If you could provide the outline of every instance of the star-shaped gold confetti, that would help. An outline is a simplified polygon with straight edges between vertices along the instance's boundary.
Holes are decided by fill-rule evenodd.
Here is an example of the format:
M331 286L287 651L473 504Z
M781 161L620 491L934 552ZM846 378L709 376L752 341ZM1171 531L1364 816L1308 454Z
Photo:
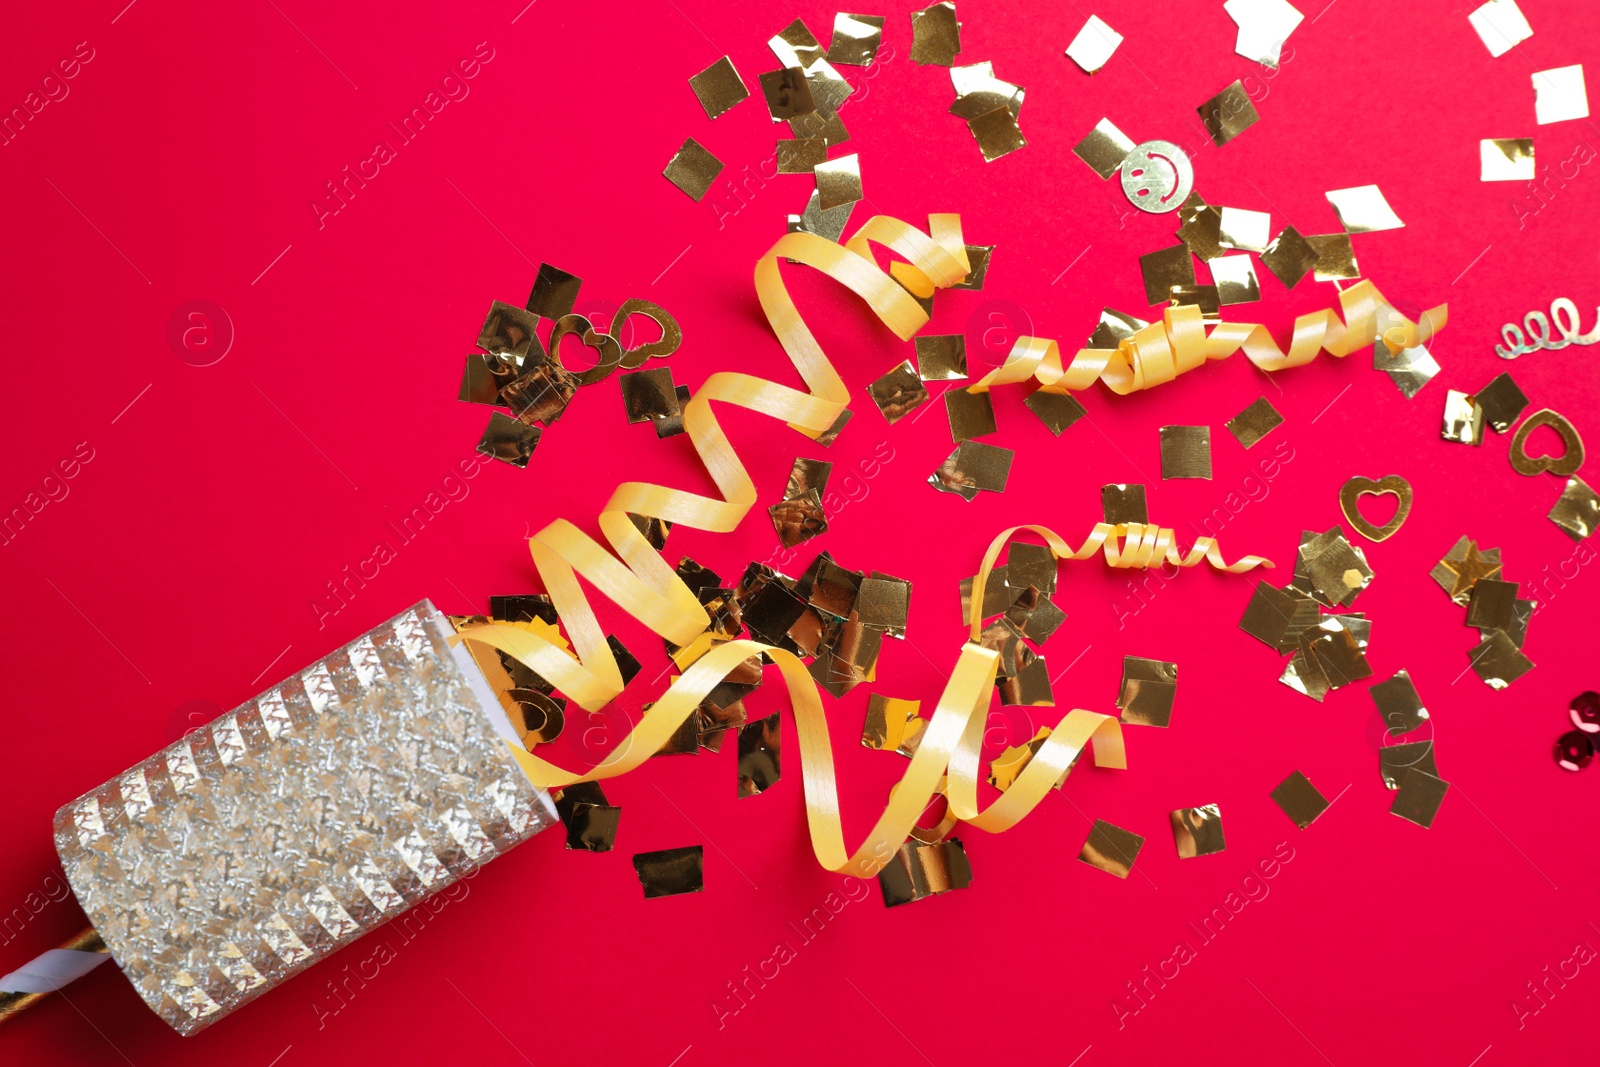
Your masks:
M1480 578L1495 578L1501 571L1497 550L1491 550L1494 558L1481 554L1474 542L1467 540L1464 552L1460 551L1460 545L1440 562L1440 567L1449 574L1439 573L1440 585L1450 582L1448 591L1452 599L1465 604L1473 587Z

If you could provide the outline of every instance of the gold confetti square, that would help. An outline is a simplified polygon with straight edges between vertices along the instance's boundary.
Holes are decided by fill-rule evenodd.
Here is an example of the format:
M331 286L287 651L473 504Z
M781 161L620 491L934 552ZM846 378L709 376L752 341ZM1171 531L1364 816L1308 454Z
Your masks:
M1502 372L1474 394L1474 400L1482 411L1485 423L1499 433L1506 433L1529 405L1530 400L1507 372Z
M1308 629L1316 626L1320 618L1320 610L1315 600L1293 588L1279 589L1262 580L1257 585L1239 625L1240 629L1280 652L1288 652L1298 648L1300 636Z
M833 33L827 57L830 62L843 65L868 66L873 62L880 47L885 17L879 16L841 13L836 14L833 29Z
M1252 259L1248 255L1221 256L1208 262L1217 289L1220 304L1224 306L1260 300L1261 294Z
M1238 415L1224 424L1244 448L1249 449L1283 423L1283 418L1264 396L1251 404Z
M1240 81L1237 80L1202 105L1196 110L1216 146L1222 146L1259 121L1260 116L1248 94Z
M1403 221L1398 218L1377 185L1362 186L1329 191L1324 194L1333 208L1347 234L1378 232L1405 227Z
M994 433L997 429L990 393L971 393L961 388L953 388L946 391L943 397L950 426L953 442L960 442Z
M1321 235L1307 235L1306 240L1317 253L1318 260L1314 270L1314 279L1319 282L1360 279L1359 267L1353 253L1353 246L1348 233Z
M1575 541L1580 541L1592 534L1600 523L1600 497L1581 478L1574 476L1568 478L1563 492L1548 514L1548 518L1566 533Z
M969 121L998 108L1007 108L1015 115L1019 114L1025 94L1025 89L994 75L992 61L984 61L980 63L951 67L950 76L956 98L948 113Z
M1093 349L1117 349L1122 341L1131 338L1137 332L1148 327L1150 323L1137 317L1107 307L1102 310L1099 322L1087 342L1085 347Z
M827 211L821 209L820 193L813 188L803 214L799 216L788 215L788 232L808 232L835 242L840 240L853 210L853 203L848 203Z
M1520 649L1508 634L1499 630L1491 630L1471 654L1470 664L1475 673L1492 689L1502 690L1533 669L1535 665Z
M1379 338L1374 341L1374 368L1386 373L1408 399L1412 398L1423 386L1440 372L1441 368L1425 346L1419 345L1392 353L1383 339Z
M1468 20L1492 56L1497 58L1532 36L1533 31L1515 0L1489 0L1469 14Z
M681 414L670 368L661 368L622 374L619 380L628 421L632 424L676 416Z
M969 290L982 290L993 251L995 246L980 246L968 244L964 246L969 262L969 272L962 281L948 287L952 289Z
M868 391L871 398L890 424L895 423L930 399L927 390L912 368L910 361L906 360L869 385Z
M1208 262L1224 255L1228 250L1221 242L1221 209L1200 203L1194 210L1183 214L1184 220L1176 234L1196 257Z
M1162 479L1190 478L1210 480L1212 475L1211 448L1209 426L1164 426L1159 429Z
M1405 776L1391 806L1391 813L1425 828L1431 828L1444 798L1450 787L1448 783L1422 770L1413 768Z
M691 137L687 139L669 162L663 173L665 177L697 203L702 200L713 182L724 168L724 164Z
M1389 736L1400 736L1418 728L1429 720L1429 714L1423 704L1407 671L1402 669L1388 680L1372 685L1367 691L1385 724Z
M703 891L703 846L697 846L669 849L635 855L632 860L646 899Z
M689 79L689 83L709 119L716 119L749 96L749 90L726 54L707 68Z
M1483 426L1483 412L1471 395L1455 390L1448 390L1443 415L1442 436L1443 440L1475 446L1481 445Z
M1529 138L1480 140L1480 180L1484 182L1499 181L1532 181L1536 176L1536 169L1533 140Z
M911 15L913 38L911 57L913 62L925 65L951 66L960 50L960 24L956 19L955 5L945 0Z
M1094 74L1106 64L1123 41L1123 37L1096 15L1091 15L1065 51L1065 55L1080 67L1085 73Z
M479 453L519 468L526 468L542 433L539 427L526 424L499 411L491 412L491 419L477 447Z
M1321 258L1316 248L1293 225L1286 225L1261 254L1262 263L1288 288L1293 289L1309 273L1317 267Z
M920 732L922 728L913 726L920 721L918 713L921 702L889 697L873 693L869 698L868 708L862 736L862 745L868 749L893 751L900 749L911 734Z
M922 335L915 338L917 374L922 381L941 381L962 380L968 377L964 335L960 334L944 335Z
M1194 306L1200 309L1203 322L1220 322L1220 298L1216 285L1198 284L1193 286L1180 286L1174 287L1169 305L1174 307Z
M811 173L817 165L827 161L827 145L825 138L797 138L778 141L776 145L776 156L778 172L783 174L804 173Z
M1432 740L1391 745L1379 748L1380 774L1386 787L1391 790L1397 790L1405 776L1414 769L1437 777L1438 771L1435 761L1435 748Z
M1104 521L1113 525L1136 524L1149 524L1146 497L1146 486L1138 483L1105 484L1101 490Z
M1220 221L1218 242L1223 248L1261 253L1265 251L1270 241L1270 213L1227 207L1222 207Z
M1219 806L1214 804L1178 809L1169 814L1179 858L1190 858L1223 852L1226 848Z
M1102 179L1108 179L1119 170L1122 162L1136 145L1107 118L1102 118L1090 133L1073 148L1074 153Z
M1301 772L1296 770L1270 792L1270 797L1302 831L1312 823L1330 806L1329 802Z
M1564 121L1587 118L1589 113L1583 69L1581 63L1536 72L1531 76L1536 95L1535 106L1537 124L1543 125Z
M1127 878L1145 842L1145 838L1103 820L1096 819L1078 858L1083 862L1123 879Z
M976 140L986 161L991 162L1026 146L1027 142L1017 124L1017 116L1008 107L1000 107L968 121L969 129Z
M794 117L814 113L816 109L810 84L802 70L791 68L782 68L776 71L762 72L758 77L773 122L784 122Z
M1480 629L1509 630L1514 622L1514 611L1520 584L1499 579L1485 578L1475 583L1471 593L1465 625Z
M820 201L819 208L823 211L829 211L845 205L852 204L863 198L858 154L853 153L827 162L817 164L814 169Z
M970 502L979 491L1003 492L1006 485L1014 455L1012 450L974 441L966 441L961 443L929 478L929 484L940 491L958 494Z
M1069 394L1051 392L1043 389L1038 389L1025 398L1024 403L1056 437L1086 415L1086 410L1078 400Z
M1187 246L1180 244L1140 256L1140 265L1148 302L1152 305L1165 304L1171 299L1174 288L1195 286L1193 258Z
M808 71L823 59L825 53L820 43L801 19L797 18L767 41L768 45L781 66Z
M1123 723L1165 728L1169 726L1176 687L1177 665L1173 663L1133 656L1125 656L1120 693L1117 702Z
M793 137L797 139L809 139L820 138L830 147L840 144L851 139L850 135L837 113L819 111L792 117L787 121Z
M568 272L547 263L541 263L525 309L545 319L558 320L571 313L582 285L582 280Z

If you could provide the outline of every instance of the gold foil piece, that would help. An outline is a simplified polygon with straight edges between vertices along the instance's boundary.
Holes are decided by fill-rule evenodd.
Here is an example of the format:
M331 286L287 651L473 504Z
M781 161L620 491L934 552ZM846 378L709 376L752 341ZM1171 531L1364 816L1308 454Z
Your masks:
M1127 878L1145 842L1145 838L1103 820L1096 819L1078 858L1083 862L1123 879Z
M1406 479L1397 475L1388 475L1376 481L1360 476L1349 478L1340 489L1339 500L1341 509L1346 519L1359 534L1374 542L1382 542L1398 531L1407 519L1412 505L1412 487ZM1375 526L1359 510L1359 498L1364 495L1376 495L1393 494L1398 500L1396 512L1382 527Z
M873 62L880 47L885 17L879 16L841 13L836 14L833 27L833 33L827 56L830 62L843 65L868 66Z
M995 76L991 60L974 64L952 67L950 73L956 98L948 113L969 121L999 108L1007 108L1015 115L1019 114L1025 95L1025 88Z
M1116 483L1102 486L1101 492L1104 522L1112 525L1133 524L1145 525L1149 523L1146 496L1146 486L1140 483Z
M1581 541L1600 527L1600 496L1579 477L1573 476L1567 479L1564 491L1548 513L1548 518L1575 541Z
M1012 602L1016 591L1009 586L1008 568L1003 565L990 570L989 579L984 588L980 608L980 618L985 619L1007 612ZM960 595L964 622L970 617L973 590L977 583L977 576L960 581Z
M513 726L523 737L525 747L530 751L538 744L550 743L559 737L564 727L564 710L566 702L533 689L514 688L507 691L513 711L509 717Z
M1512 139L1480 139L1480 180L1484 182L1503 181L1533 181L1537 175L1533 138L1516 138Z
M957 20L955 4L946 0L911 14L913 37L911 60L917 64L949 66L953 65L955 56L960 52L960 24Z
M795 460L788 479L785 491L785 498L794 498L813 491L820 495L825 492L833 463L801 457Z
M820 42L805 25L802 19L797 18L766 42L782 66L807 71L819 62L824 60L825 52Z
M1066 614L1048 597L1040 594L1031 608L1025 612L1018 610L1022 596L1008 609L1007 617L1023 634L1027 639L1037 644L1045 643L1066 619Z
M1237 80L1201 105L1197 111L1210 137L1217 146L1222 146L1259 121L1260 116L1241 82Z
M1317 625L1321 616L1318 603L1308 595L1293 588L1278 589L1261 580L1257 585L1239 625L1240 629L1280 652L1288 652L1298 648L1300 637L1305 631Z
M1118 171L1127 155L1136 147L1134 142L1107 118L1102 118L1090 132L1073 149L1074 153L1102 179L1109 179Z
M1287 288L1294 289L1302 279L1319 265L1321 257L1317 249L1293 225L1286 225L1261 254L1261 261Z
M632 862L647 899L703 891L703 846L698 845L636 854Z
M933 844L924 844L908 841L899 849L878 874L885 907L892 907L924 899L953 890L966 888L971 882L972 872L962 844L958 839L949 839Z
M481 352L476 352L467 356L458 396L459 401L495 406L502 404L500 393L502 385L510 383L519 371L515 359L500 357Z
M1212 323L1220 322L1220 295L1215 285L1197 285L1193 286L1174 286L1169 306L1178 307L1192 306L1200 310L1202 321Z
M1270 213L1227 207L1221 207L1220 214L1219 243L1223 248L1262 253L1270 243Z
M795 117L812 113L817 110L810 83L801 69L785 67L775 71L763 72L758 77L772 121L783 122Z
M1249 449L1282 424L1284 419L1264 396L1257 399L1239 414L1225 423L1226 428L1238 440L1242 447Z
M1340 527L1336 526L1321 534L1306 533L1298 552L1294 585L1326 607L1348 607L1371 581L1373 574L1361 549L1348 541Z
M1006 584L1016 590L1025 590L1031 586L1048 596L1057 591L1058 561L1049 546L1030 542L1018 541L1007 546L1007 567Z
M1027 142L1017 125L1017 115L1008 107L1000 107L968 121L969 129L979 146L985 160L991 162L1026 146Z
M970 266L969 274L960 282L949 287L959 290L982 290L995 245L985 246L968 244L964 246Z
M1533 31L1517 4L1517 0L1489 0L1469 14L1468 20L1492 56L1497 58L1532 36Z
M1474 584L1468 606L1466 625L1479 629L1510 630L1515 622L1514 613L1520 584L1493 578L1484 578Z
M1214 803L1197 807L1177 809L1169 814L1179 858L1188 858L1219 853L1226 849L1219 806Z
M663 549L668 535L671 529L671 523L654 517L630 514L628 517L638 531L652 548L659 552Z
M1065 51L1065 55L1080 67L1085 73L1092 75L1105 66L1124 38L1096 15L1091 15Z
M815 167L827 160L827 141L823 138L800 138L789 140L779 140L776 145L776 155L778 172L783 174L804 173L812 173Z
M491 412L490 421L476 449L480 453L518 468L526 468L542 432L537 426L528 425L499 411Z
M558 320L572 313L582 282L579 277L546 263L541 263L525 309L545 319Z
M963 441L928 479L930 485L942 492L954 493L971 502L979 491L1004 492L1014 455L1012 450L975 441Z
M1401 228L1405 225L1393 211L1377 185L1362 186L1329 191L1324 194L1334 210L1347 234L1377 232Z
M1475 446L1481 445L1483 428L1483 412L1471 395L1457 390L1448 390L1445 402L1441 435L1443 440Z
M1429 720L1429 714L1423 704L1407 671L1402 668L1386 681L1372 685L1367 690L1385 724L1389 736L1399 736L1417 729Z
M742 798L762 793L780 778L780 740L779 713L774 714L738 727L738 796Z
M1248 255L1221 256L1208 262L1218 292L1220 304L1224 306L1259 301L1261 294L1253 262Z
M1240 55L1272 70L1279 66L1283 44L1303 20L1303 14L1285 0L1225 0L1224 9L1238 27L1235 50Z
M1270 797L1291 820L1302 830L1308 828L1330 805L1328 799L1297 769L1270 792Z
M1531 77L1535 93L1536 122L1540 125L1587 118L1589 112L1583 68L1580 63L1567 66L1534 72Z
M788 549L828 531L828 525L820 493L814 489L792 495L769 507L769 516L781 543Z
M527 311L496 300L492 304L476 343L479 348L504 362L519 364L532 352L538 357L544 357L544 352L537 335L538 316Z
M1511 465L1518 474L1531 476L1546 472L1562 477L1574 474L1582 467L1585 457L1584 445L1575 428L1565 417L1547 408L1536 412L1518 426L1511 442L1509 456ZM1527 454L1526 445L1529 435L1540 426L1549 426L1562 439L1564 450L1560 456L1541 455L1536 457ZM1484 414L1480 405L1475 404L1481 420Z
M1181 244L1140 256L1140 264L1148 303L1153 305L1165 303L1170 300L1175 289L1181 287L1191 287L1195 285L1193 258L1187 245Z
M910 733L921 733L921 727L914 727L914 723L925 722L918 717L920 702L915 700L904 700L872 693L869 700L861 741L862 745L868 749L890 751L899 749Z
M1020 668L1014 676L1001 680L997 687L1002 706L1051 706L1055 704L1045 657L1039 656Z
M1491 549L1480 552L1472 538L1462 536L1443 559L1433 568L1430 575L1447 593L1455 603L1466 607L1470 600L1471 589L1480 578L1493 578L1501 572L1501 555L1499 549Z
M889 423L894 424L930 399L928 392L909 361L904 361L868 386L868 394Z
M1175 695L1177 667L1175 663L1125 655L1120 693L1117 702L1123 723L1164 728L1168 727Z
M813 234L831 242L839 242L853 210L854 203L847 203L827 211L822 210L820 192L813 189L803 214L799 216L788 215L788 228L790 233L801 232ZM840 417L846 417L848 412Z
M1508 373L1501 373L1474 394L1474 399L1483 412L1484 422L1498 433L1506 433L1531 402Z
M943 396L951 431L952 440L957 443L997 432L992 402L988 393L970 393L962 389L956 388L945 391Z
M1306 240L1317 253L1319 258L1314 271L1314 279L1319 282L1353 280L1360 279L1360 270L1353 253L1353 246L1348 233L1321 235L1307 235Z
M688 385L677 385L674 390L679 409L679 414L658 418L653 420L657 438L662 439L684 433L682 411L690 399L690 391Z
M628 422L632 424L681 415L681 410L669 367L622 374L620 378L621 390Z
M1221 209L1201 203L1191 212L1185 212L1180 208L1184 220L1176 234L1194 256L1208 262L1224 255L1229 250L1221 244Z
M1449 788L1449 784L1427 772L1414 768L1407 772L1400 785L1391 807L1391 813L1425 828L1431 828L1445 795Z
M1161 426L1160 433L1161 470L1163 479L1212 479L1212 470L1210 434L1208 426Z
M724 164L691 137L685 139L684 143L674 155L663 172L664 176L697 203L702 200L713 182L724 169Z
M990 762L990 772L987 779L990 785L1003 792L1009 791L1040 750L1053 731L1047 726L1039 729L1030 741L1022 745L1008 747ZM1066 777L1065 770L1054 786L1059 789Z
M845 205L853 204L863 198L858 154L852 154L817 164L814 169L820 201L819 208L823 211L829 211Z
M850 140L850 135L837 113L818 111L796 116L788 120L792 136L797 139L822 139L829 148Z
M1374 368L1386 373L1409 400L1425 385L1440 372L1440 366L1425 346L1419 345L1393 350L1380 337L1374 341Z
M1025 398L1024 403L1040 420L1053 435L1058 437L1086 414L1086 410L1076 398L1070 395L1038 389Z
M1391 790L1397 790L1405 776L1414 769L1437 777L1438 772L1435 762L1435 748L1432 739L1385 746L1379 749L1379 771L1386 787Z
M923 381L945 381L966 379L968 374L964 335L960 334L944 335L922 335L915 339L916 364L917 376Z
M733 65L729 56L725 55L707 68L689 79L690 86L709 119L714 120L748 97L749 90Z
M1535 665L1522 651L1508 634L1499 630L1491 630L1472 652L1470 664L1481 679L1493 689L1502 690L1533 669Z
M608 852L613 849L620 822L620 808L609 804L599 784L591 782L571 786L555 795L555 808L566 831L566 849L594 852Z
M900 639L905 639L911 591L911 582L875 571L871 576L862 580L857 596L856 610L861 626L882 631L888 636Z

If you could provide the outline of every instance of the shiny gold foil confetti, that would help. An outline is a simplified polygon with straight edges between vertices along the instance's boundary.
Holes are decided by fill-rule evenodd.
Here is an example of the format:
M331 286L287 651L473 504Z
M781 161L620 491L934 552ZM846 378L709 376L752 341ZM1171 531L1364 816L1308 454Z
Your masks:
M1391 807L1391 813L1425 828L1431 828L1445 795L1449 789L1449 784L1433 775L1419 769L1414 768L1407 772L1400 785Z
M767 42L770 49L783 67L808 70L824 59L825 50L801 19L797 18Z
M1532 616L1537 607L1537 602L1531 599L1519 598L1513 602L1510 621L1502 630L1518 649L1523 648ZM1486 639L1492 635L1490 629L1480 629L1480 637Z
M1315 663L1331 690L1371 677L1373 672L1365 656L1371 624L1360 615L1336 615L1323 618L1317 626L1304 632L1300 639L1301 652Z
M906 632L912 583L875 571L872 576L863 580L860 586L855 607L862 626L883 631L887 636L904 639Z
M1161 471L1163 479L1212 479L1210 431L1208 426L1162 426L1160 430Z
M662 368L622 374L619 378L628 422L632 424L681 415L670 368Z
M500 357L477 351L467 357L458 396L459 401L495 406L501 405L500 390L502 385L511 382L519 372L516 361L510 357Z
M1322 794L1300 771L1296 770L1270 792L1270 797L1291 820L1302 830L1306 829L1330 806L1329 802Z
M1480 578L1493 578L1501 572L1501 554L1499 549L1479 550L1471 538L1462 536L1443 559L1434 567L1430 574L1456 604L1466 606L1470 600L1471 589Z
M1091 15L1064 53L1086 73L1092 75L1106 65L1124 38L1096 15Z
M991 162L1026 146L1027 142L1017 124L1017 116L1008 107L1000 107L968 121L968 125L986 161Z
M555 808L566 831L566 849L594 852L608 852L613 849L620 822L620 808L609 804L598 782L590 782L567 787L555 796Z
M1600 496L1579 477L1573 476L1567 479L1564 490L1548 514L1548 518L1575 541L1581 541L1600 527Z
M995 433L997 429L990 393L970 393L963 389L955 388L946 391L943 397L953 441L960 442Z
M582 280L568 272L542 262L537 271L536 278L526 305L526 310L546 319L557 320L571 314L582 285Z
M824 138L799 138L778 141L776 145L776 156L778 172L783 174L804 173L811 173L817 165L827 161L827 144Z
M1474 399L1482 411L1485 423L1498 433L1506 433L1529 405L1530 400L1508 373L1502 372L1474 394Z
M1294 289L1304 277L1318 266L1321 258L1316 248L1293 225L1286 225L1261 254L1261 261L1287 288Z
M1187 246L1180 244L1140 256L1140 264L1148 303L1152 305L1165 304L1172 298L1174 288L1191 287L1195 285L1193 258Z
M1200 106L1197 111L1215 145L1222 146L1259 121L1260 116L1241 82L1237 80Z
M1303 542L1298 550L1294 586L1327 607L1348 607L1372 580L1373 575L1362 549L1350 543L1340 527L1336 526L1323 533L1305 533Z
M830 147L850 141L850 134L836 113L818 111L790 118L788 122L793 137L797 139L821 139Z
M1545 408L1534 413L1519 426L1513 436L1509 451L1509 460L1514 470L1526 477L1548 472L1562 477L1573 474L1584 464L1585 449L1581 438L1569 420L1551 409ZM1550 428L1561 438L1564 449L1561 454L1532 456L1526 451L1528 436L1541 426Z
M1520 584L1493 578L1484 578L1475 583L1470 596L1465 625L1481 629L1509 630L1514 623L1514 611Z
M836 14L833 29L833 33L827 56L829 61L836 64L867 66L873 62L880 47L885 17L879 16L841 13Z
M1086 410L1071 394L1061 394L1038 389L1025 398L1024 403L1056 437L1086 415Z
M965 278L960 282L950 286L951 289L964 290L982 290L995 245L985 246L966 244L964 248L968 257L970 269Z
M1441 435L1447 441L1475 446L1481 445L1483 429L1483 413L1470 394L1455 390L1449 390L1445 402Z
M749 90L726 54L707 68L689 79L689 83L709 119L716 119L749 96Z
M742 798L762 793L780 778L780 742L779 713L774 714L738 728L738 796Z
M1004 492L1014 455L1012 450L975 441L966 441L960 443L938 470L929 476L929 484L940 491L957 494L970 502L979 491Z
M1529 138L1480 140L1480 180L1485 182L1498 181L1532 181L1536 176L1536 169L1533 140Z
M1471 653L1470 664L1475 673L1494 690L1502 690L1533 669L1535 665L1521 650L1507 633L1493 629Z
M827 531L828 526L820 495L815 489L793 496L788 496L783 500L769 507L769 516L781 543L787 548L792 548Z
M1379 771L1385 786L1392 791L1398 789L1405 776L1414 769L1437 777L1438 771L1435 761L1435 748L1432 739L1385 746L1379 749Z
M1146 320L1107 307L1102 309L1102 313L1095 329L1088 339L1086 347L1095 348L1117 348L1122 340L1129 339L1138 331L1150 325Z
M1499 57L1533 35L1533 31L1515 0L1489 0L1469 14L1468 19L1492 57Z
M1303 14L1285 0L1226 0L1223 8L1239 28L1235 48L1238 54L1271 69L1278 68L1284 43L1303 20Z
M1038 594L1032 597L1032 605L1022 610L1029 598L1027 590L1020 594L1007 612L1006 618L1029 640L1037 644L1046 642L1065 620L1067 616L1047 595Z
M1414 397L1418 391L1440 372L1440 366L1425 346L1420 344L1393 352L1381 337L1374 340L1374 368L1386 373L1408 399Z
M1054 706L1055 702L1045 658L1041 655L1027 663L1014 676L996 681L1001 704L1005 706Z
M1318 261L1314 270L1314 279L1319 282L1353 280L1360 279L1360 269L1353 253L1353 246L1348 233L1321 235L1307 235L1306 240L1318 254Z
M526 468L541 435L540 428L527 424L496 410L491 415L490 421L477 447L477 452L519 468Z
M492 302L491 307L476 343L484 352L515 362L520 362L532 351L542 358L544 354L537 335L538 317L528 311L497 301Z
M1423 704L1407 671L1403 669L1386 681L1372 685L1367 691L1385 724L1389 736L1400 736L1418 728L1429 720L1429 714Z
M687 385L678 385L674 388L680 414L673 416L667 416L653 420L658 440L684 433L682 413L690 398L690 391Z
M1122 713L1120 717L1124 723L1165 728L1169 725L1176 688L1177 667L1175 663L1125 655L1120 693L1116 703Z
M985 588L980 610L984 619L1004 613L1010 606L1016 591L1008 586L1008 569L1004 564L992 569ZM976 580L975 576L960 580L960 594L963 626L967 623L970 614L972 591Z
M809 491L824 493L833 465L829 462L801 457L795 460L786 484L785 497L791 498L803 495Z
M1196 285L1194 286L1174 286L1169 304L1173 307L1194 306L1200 309L1203 322L1220 322L1220 296L1216 285Z
M1008 747L991 760L987 782L1002 792L1008 791L1052 732L1049 727L1041 727L1026 744Z
M1198 856L1220 853L1226 849L1219 805L1210 804L1197 807L1177 809L1169 814L1179 858L1194 858Z
M703 199L712 183L724 169L722 162L692 138L687 138L669 162L663 173L665 177L697 203Z
M918 712L920 702L913 700L905 700L874 694L870 696L861 741L863 746L869 749L889 751L897 750L913 730L913 724L919 721Z
M1127 878L1145 842L1145 838L1103 820L1096 819L1078 858L1083 862L1123 879Z
M933 844L905 843L878 875L885 906L892 907L921 900L953 890L967 888L971 881L972 871L962 843L957 839L949 839Z
M1194 256L1208 262L1226 254L1228 249L1221 244L1221 209L1200 203L1193 211L1183 213L1184 220L1176 234Z
M1007 108L1015 115L1019 114L1025 95L1024 88L994 75L992 61L984 61L979 63L952 67L950 73L956 98L948 113L969 121L999 108Z
M1138 483L1116 483L1102 486L1101 492L1104 521L1113 525L1134 523L1145 524L1149 523L1146 496L1146 486Z
M1221 207L1220 212L1219 243L1223 248L1261 253L1265 251L1270 242L1270 213L1227 207Z
M1103 118L1096 125L1073 149L1074 153L1102 179L1109 179L1118 171L1127 155L1134 149L1135 143L1121 131L1107 118Z
M1238 415L1226 422L1225 426L1245 449L1251 448L1283 423L1284 419L1264 396L1252 403Z
M808 232L835 242L839 241L847 225L854 206L853 202L824 211L821 207L821 193L814 189L801 216L788 215L788 228L790 232ZM850 413L846 412L840 418L844 418Z
M858 154L853 153L842 157L817 164L814 169L820 201L819 208L823 211L830 211L845 205L853 204L863 198Z
M911 14L913 37L911 56L913 62L925 65L951 66L960 50L960 23L956 20L956 5L947 0Z
M651 898L699 892L703 891L703 846L697 846L669 849L635 855L632 861L646 898Z
M810 84L802 70L795 68L782 68L775 71L763 72L758 77L771 118L775 122L784 122L794 117L816 112Z
M895 423L929 400L929 394L908 360L898 365L868 386L868 394L890 424Z
M1261 300L1261 294L1253 262L1247 254L1213 258L1208 264L1218 291L1220 305L1225 306Z
M1318 624L1321 615L1318 603L1308 595L1292 588L1278 589L1261 580L1257 585L1239 625L1240 629L1280 652L1288 652L1298 648L1301 634Z
M1285 667L1279 679L1281 683L1319 702L1323 701L1331 686L1318 661L1302 650L1295 652Z
M1329 191L1324 194L1332 206L1347 234L1377 232L1401 228L1405 225L1393 211L1377 185L1362 186Z
M915 338L916 366L918 377L923 381L946 381L967 379L968 374L964 335L960 334L944 335L920 335Z
M1536 71L1531 77L1536 96L1535 101L1536 120L1539 125L1588 118L1589 112L1583 68L1581 64Z
M1048 596L1057 590L1058 562L1052 550L1046 545L1020 541L1009 543L1007 550L1007 568L1006 583L1014 589L1023 590L1033 586Z

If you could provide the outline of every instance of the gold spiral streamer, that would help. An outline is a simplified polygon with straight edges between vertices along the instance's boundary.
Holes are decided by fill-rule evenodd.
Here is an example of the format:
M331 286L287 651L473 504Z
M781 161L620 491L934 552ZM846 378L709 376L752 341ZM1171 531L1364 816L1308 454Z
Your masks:
M813 267L854 291L898 337L909 340L928 320L915 298L960 282L970 270L957 215L931 215L927 234L892 217L872 217L844 246L805 232L783 236L755 266L755 282L761 307L808 389L802 391L743 373L721 372L711 375L683 409L684 427L722 498L633 481L618 485L597 521L614 554L565 519L554 520L528 541L534 564L571 641L572 651L531 629L489 625L465 627L455 639L478 641L513 656L588 711L599 710L623 690L620 670L577 577L582 576L627 613L668 640L685 647L677 658L682 671L611 754L585 773L570 772L514 745L512 750L532 784L549 789L621 775L653 755L729 673L751 656L766 654L785 679L796 723L810 836L818 862L831 871L868 878L893 857L943 782L953 816L987 831L1006 830L1035 806L1092 741L1097 766L1125 767L1121 724L1113 717L1075 708L1064 717L1005 794L985 811L976 805L981 742L998 666L998 653L971 641L964 645L913 759L880 817L854 853L845 846L829 732L818 688L801 660L790 652L748 639L721 640L707 633L709 618L693 594L632 523L632 514L710 531L731 532L757 501L755 486L712 411L713 400L761 412L815 438L832 426L849 398L846 386L801 317L783 283L778 264L786 259ZM1180 553L1170 528L1100 523L1077 550L1043 527L1017 527L990 545L974 596L980 604L983 586L1009 534L1025 528L1044 537L1058 558L1085 559L1100 551L1113 567L1144 567L1162 561L1190 567L1204 562L1233 574L1269 562L1252 555L1227 565L1213 538L1200 538L1188 554ZM903 257L887 273L877 266L869 246L877 244Z

